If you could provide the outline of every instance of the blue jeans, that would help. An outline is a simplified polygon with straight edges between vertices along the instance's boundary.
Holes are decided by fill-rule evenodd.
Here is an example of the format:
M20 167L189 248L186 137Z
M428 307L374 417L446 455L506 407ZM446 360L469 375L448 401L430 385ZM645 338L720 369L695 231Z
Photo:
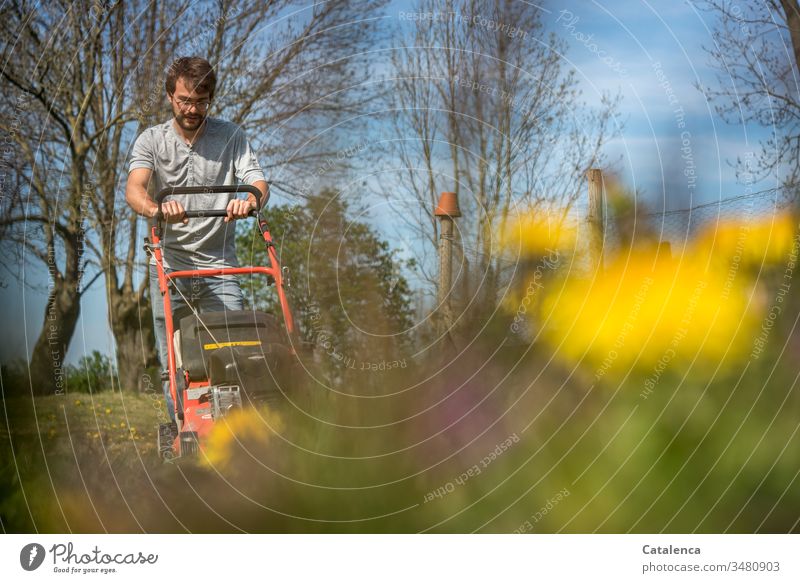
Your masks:
M177 328L179 319L192 313L186 301L200 313L243 310L243 297L238 280L234 275L208 278L180 278L172 280L169 290L175 330ZM166 328L163 299L159 289L156 265L149 265L150 291L154 323L154 328L160 363L165 371L168 367ZM175 422L175 411L169 388L169 381L163 381L163 390L170 419ZM173 289L173 285L180 289L180 294Z

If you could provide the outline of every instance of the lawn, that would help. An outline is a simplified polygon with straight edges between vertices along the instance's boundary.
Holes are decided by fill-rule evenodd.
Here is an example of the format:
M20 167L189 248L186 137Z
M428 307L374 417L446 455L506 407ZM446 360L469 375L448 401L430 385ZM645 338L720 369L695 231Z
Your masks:
M127 497L136 496L135 487L145 477L160 470L161 463L157 455L156 436L164 403L147 395L106 391L95 394L74 393L70 395L38 397L33 402L30 398L16 397L2 401L4 408L0 423L0 434L3 440L0 456L3 477L0 483L0 519L4 530L13 532L26 531L61 532L72 530L104 531L137 530L136 521L124 520L115 525L96 510L88 514L83 508L97 508L107 501L112 506L125 506Z
M163 401L155 400L147 395L109 391L96 394L86 394L78 393L73 395L37 397L33 406L30 399L18 398L5 400L5 416L0 421L0 431L7 436L10 422L17 441L25 443L25 447L29 447L34 443L39 444L48 456L70 456L76 442L85 442L98 446L111 459L136 455L146 458L154 455L156 451L156 437L158 425L163 414ZM30 423L20 423L13 420L30 420Z
M440 379L428 380L428 368L388 371L380 376L348 370L344 385L361 390L361 396L320 390L300 394L288 405L274 410L248 409L224 418L199 458L163 464L156 453L156 429L164 414L161 395L108 392L43 397L6 399L0 421L0 524L5 532L243 532L795 532L798 527L798 401L794 358L775 368L768 362L755 363L741 378L730 375L711 382L688 381L666 374L644 399L640 379L590 384L556 366L531 358L509 377L500 373L511 368L502 360L474 375L466 364L489 352L478 348ZM499 358L520 360L510 349ZM371 377L380 387L366 385Z

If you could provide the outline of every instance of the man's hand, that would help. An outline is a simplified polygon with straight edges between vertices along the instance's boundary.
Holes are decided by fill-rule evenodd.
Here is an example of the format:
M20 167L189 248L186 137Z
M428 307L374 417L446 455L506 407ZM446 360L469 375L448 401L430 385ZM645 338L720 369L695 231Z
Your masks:
M231 220L246 218L252 210L256 209L256 204L254 200L233 199L228 204L226 209L227 211L227 215L224 220L226 222L233 221Z
M162 202L162 213L166 223L180 223L187 224L189 219L185 215L185 209L179 202L172 200Z

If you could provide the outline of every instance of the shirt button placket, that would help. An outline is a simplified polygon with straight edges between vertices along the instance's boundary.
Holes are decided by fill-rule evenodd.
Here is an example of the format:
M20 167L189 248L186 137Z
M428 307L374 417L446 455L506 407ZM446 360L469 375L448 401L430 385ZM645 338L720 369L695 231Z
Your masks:
M194 151L190 143L189 147L188 170L188 177L189 185L191 186L195 185L193 163Z

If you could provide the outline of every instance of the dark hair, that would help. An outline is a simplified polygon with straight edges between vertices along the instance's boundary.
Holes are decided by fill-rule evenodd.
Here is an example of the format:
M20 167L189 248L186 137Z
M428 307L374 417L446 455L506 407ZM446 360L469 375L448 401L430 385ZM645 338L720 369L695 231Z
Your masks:
M182 78L190 88L196 91L208 91L210 98L213 98L216 86L216 76L214 70L210 64L206 59L199 57L180 57L169 66L165 83L166 91L171 95L175 93L177 79Z

